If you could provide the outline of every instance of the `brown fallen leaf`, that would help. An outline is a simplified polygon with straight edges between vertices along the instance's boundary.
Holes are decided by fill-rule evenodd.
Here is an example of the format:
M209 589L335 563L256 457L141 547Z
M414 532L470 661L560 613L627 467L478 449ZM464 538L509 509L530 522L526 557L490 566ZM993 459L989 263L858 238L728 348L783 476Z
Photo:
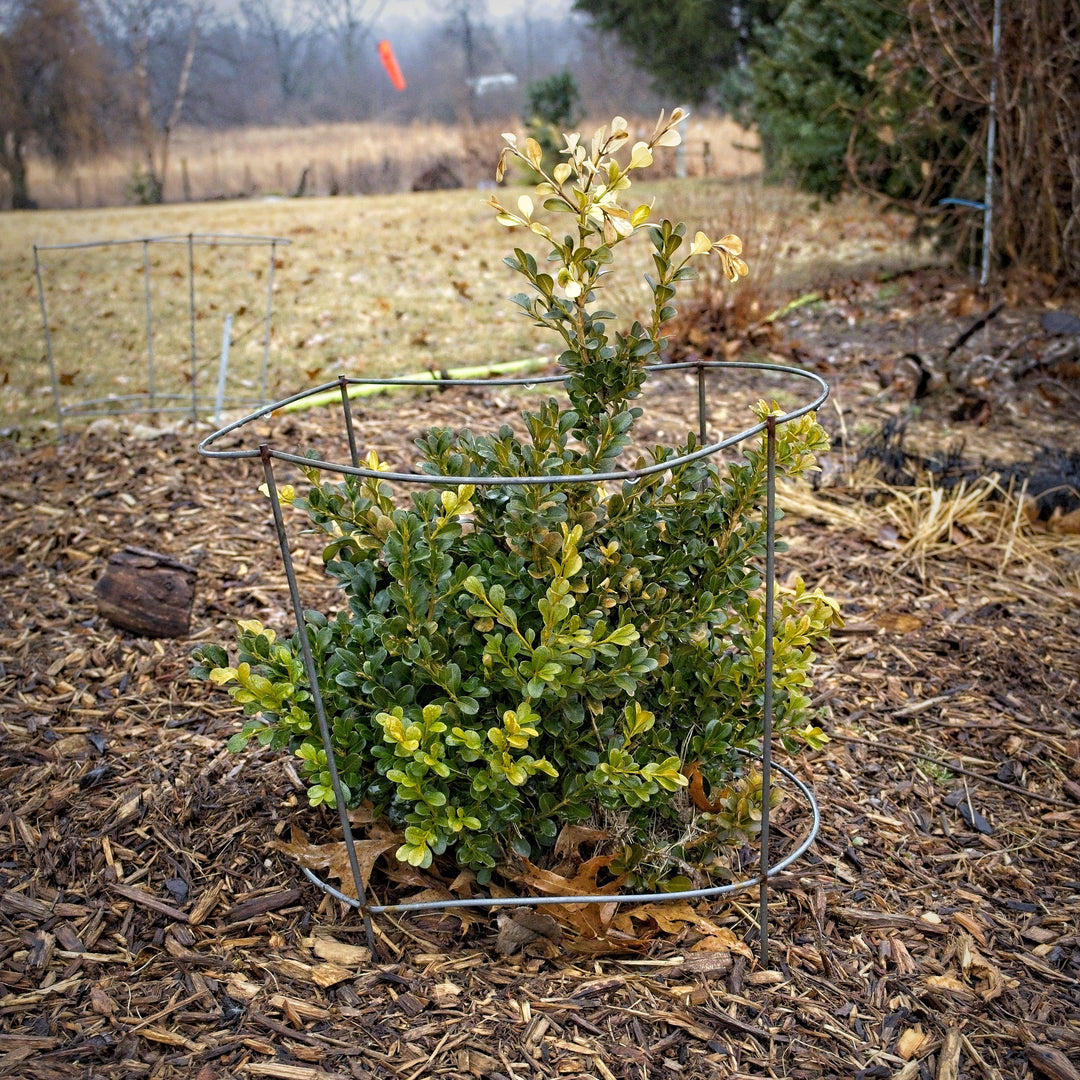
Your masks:
M704 937L689 948L689 953L735 953L750 959L754 959L754 954L747 944L735 936L733 932L726 928L720 928L718 933Z
M286 854L311 871L326 870L342 883L342 890L346 895L355 896L356 890L347 849L344 841L321 844L312 844L298 827L293 824L290 841L271 841L268 846ZM403 836L382 825L373 825L367 838L353 841L363 887L368 887L373 869L380 856L403 843Z
M615 855L595 857L582 864L573 878L567 878L553 871L539 868L526 859L521 862L524 868L518 879L536 892L557 896L601 896L617 892L625 877L621 876L600 887L597 882L597 875L611 864ZM547 909L549 914L582 938L608 942L610 923L617 910L617 903L591 903L583 904L553 905ZM638 939L631 935L624 944L628 947L638 947ZM601 946L607 952L608 944Z
M588 843L594 844L609 838L610 834L606 831L576 824L567 824L561 830L556 840L553 853L557 859L564 859L576 855L581 845Z
M648 920L655 922L660 931L669 934L678 934L690 927L704 936L689 949L698 952L734 952L752 959L754 953L730 929L718 926L702 915L687 901L662 903L646 904L628 909L613 920L613 926L627 934L640 934L637 924Z
M711 813L717 813L723 809L723 798L727 791L721 791L716 800L710 800L706 795L704 789L704 782L698 762L691 762L682 770L689 780L688 793L696 808L701 811Z
M528 908L516 908L511 913L501 912L497 918L499 929L496 945L497 951L504 956L513 955L541 937L555 946L561 945L562 931L557 920L551 916Z

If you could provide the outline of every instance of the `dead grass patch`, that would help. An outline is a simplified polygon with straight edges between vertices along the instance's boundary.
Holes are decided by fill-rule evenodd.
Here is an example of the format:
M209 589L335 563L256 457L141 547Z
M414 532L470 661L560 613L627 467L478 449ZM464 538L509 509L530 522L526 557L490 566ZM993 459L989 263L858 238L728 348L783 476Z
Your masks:
M932 568L939 574L942 561L960 557L1001 577L1007 573L1015 583L1018 578L1033 587L1075 590L1080 601L1080 537L1062 534L1029 518L1023 491L1002 483L997 474L962 480L948 489L930 481L906 487L883 484L858 471L849 478L846 488L816 491L806 482L783 483L778 491L778 501L785 513L804 519L815 519L858 535L885 553L884 561L899 571L914 573L920 582L927 582Z
M250 127L217 131L191 127L179 127L172 141L166 195L171 200L197 201L278 194L339 195L385 193L410 189L422 173L437 162L448 164L464 185L473 186L491 179L501 146L499 132L523 128L517 119L452 126L417 121L407 125L365 122ZM135 149L122 148L87 161L72 171L59 172L43 160L30 160L33 195L41 206L52 208L113 207L132 201L129 189L138 166ZM754 135L727 117L705 117L689 120L685 153L687 175L697 177L737 178L759 173L762 164ZM675 152L663 151L653 172L657 176L674 175ZM590 131L611 118L586 119L580 130ZM637 123L644 135L653 127L655 116Z

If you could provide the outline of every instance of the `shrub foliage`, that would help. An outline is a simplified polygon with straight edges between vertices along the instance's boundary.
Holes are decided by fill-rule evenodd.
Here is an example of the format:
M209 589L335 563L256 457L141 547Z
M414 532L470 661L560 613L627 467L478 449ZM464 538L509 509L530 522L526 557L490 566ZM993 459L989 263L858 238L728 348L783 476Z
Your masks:
M629 868L664 819L676 834L689 806L688 785L730 781L738 750L761 742L765 640L759 567L764 551L765 447L755 441L741 460L721 465L699 458L614 484L587 480L630 463L641 470L695 450L693 435L681 447L634 451L632 439L647 362L659 358L678 283L692 275L689 260L715 252L731 281L746 273L738 237L687 239L682 224L648 222L650 207L624 208L619 201L633 170L649 163L653 146L677 141L678 111L619 163L613 153L630 138L619 116L586 146L570 135L560 163L548 173L533 139L519 148L510 135L504 156L519 156L543 177L537 193L551 215L567 215L573 231L561 239L534 215L533 199L523 195L513 212L491 199L501 223L540 234L552 244L553 275L520 247L505 261L529 286L513 300L528 317L562 336L568 403L551 399L522 414L523 434L506 427L486 435L435 427L416 443L430 486L397 499L374 453L366 461L371 474L332 483L311 468L305 495L292 501L328 539L323 557L346 602L337 614L306 613L306 627L332 732L335 757L349 804L367 802L403 830L397 858L423 868L448 850L483 881L509 856L537 857L567 823L593 820L624 842ZM227 687L249 717L230 744L287 748L299 758L312 806L334 802L297 635L283 642L257 622L242 622L235 666L220 645L198 649L196 674ZM809 722L809 671L815 645L837 621L835 602L799 584L780 594L775 619L774 725L788 747L818 743L824 735ZM651 317L621 329L597 303L600 281L620 242L644 228L652 245ZM826 441L812 416L780 427L777 443L778 474L803 474ZM718 799L714 815L731 828L752 828L753 782ZM521 478L521 484L484 484L491 477Z

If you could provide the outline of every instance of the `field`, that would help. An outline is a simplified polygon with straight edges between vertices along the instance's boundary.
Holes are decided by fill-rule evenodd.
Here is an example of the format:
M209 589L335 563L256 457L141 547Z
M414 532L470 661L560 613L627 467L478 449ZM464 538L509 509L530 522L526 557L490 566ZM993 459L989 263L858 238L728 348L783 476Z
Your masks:
M815 702L832 741L792 765L817 792L824 823L816 845L771 883L769 968L758 963L756 891L728 900L536 912L376 916L375 956L369 955L357 914L308 885L296 866L302 840L332 843L334 821L308 810L295 771L269 752L234 758L224 747L238 720L227 698L186 675L193 644L230 638L235 618L255 618L288 633L289 600L255 462L205 462L194 450L209 421L128 409L97 423L66 422L70 437L56 444L30 245L224 231L287 238L276 254L268 396L286 394L337 375L412 372L553 355L504 299L518 287L501 260L512 242L475 190L8 215L0 219L0 299L4 312L0 476L0 1075L39 1080L81 1077L521 1080L539 1078L738 1080L753 1077L967 1080L1074 1078L1080 1068L1080 661L1075 636L1080 597L1078 368L1043 318L1075 310L1075 299L1021 278L1001 286L998 308L906 235L906 222L853 199L827 207L749 180L652 181L659 208L711 233L740 232L754 273L734 291L705 280L685 300L671 338L673 355L784 361L822 373L833 389L821 417L833 438L817 488L785 489L781 580L801 574L840 600L847 624L818 664ZM142 245L43 255L60 385L69 402L146 389L144 250ZM156 641L120 631L100 616L93 591L110 555L129 544L164 552L198 571L190 636ZM202 249L196 265L199 381L213 380L225 314L235 315L236 399L253 390L268 279L267 250ZM519 415L517 392L461 388L368 399L356 406L359 443L408 468L414 438L433 423L489 428ZM152 248L156 376L188 393L187 246ZM679 440L697 400L692 380L669 376L649 388L644 433ZM762 393L788 401L789 386L736 378L710 385L709 434L732 430ZM268 429L285 446L341 452L340 417L316 408L275 418ZM462 889L449 873L414 874L382 858L371 881L380 900ZM293 552L305 598L329 598L317 549L297 535ZM805 817L789 799L776 816L777 845L791 844ZM636 307L642 289L632 274L609 283L613 306Z
M270 248L203 245L193 249L195 320L189 320L188 234L229 233L281 238L274 252L272 324L268 355L268 393L271 400L340 374L369 376L443 370L550 355L551 348L506 300L519 286L502 261L513 243L524 243L543 258L541 246L510 237L486 204L487 193L467 190L355 197L251 200L138 208L8 214L0 218L0 303L8 314L0 354L0 426L33 440L48 432L56 419L33 263L33 246L173 235L180 242L143 247L140 243L39 253L61 405L148 392L147 283L149 278L156 394L190 400L192 366L199 391L213 397L226 315L234 315L226 401L243 403L259 392L265 343ZM718 236L733 231L745 237L754 276L738 296L750 320L769 314L751 308L796 297L807 282L843 272L894 272L927 256L905 242L907 223L887 215L872 215L859 202L813 207L805 197L755 181L657 180L641 188L642 199L655 198L670 214ZM627 311L638 309L648 294L641 276L649 267L641 239L633 270L608 279L609 296Z
M374 123L344 123L212 131L181 126L172 140L165 184L169 201L197 201L273 195L290 196L302 189L307 195L372 194L411 189L433 166L445 165L466 187L490 181L503 130L518 130L516 120L453 126L417 123L405 127ZM132 201L131 186L136 167L130 150L105 154L60 173L43 160L31 161L32 193L42 208L85 208L120 205ZM727 179L749 175L760 169L760 157L753 148L755 137L727 118L706 116L689 120L685 153L687 175ZM656 168L670 173L674 167L675 153L664 153ZM607 118L584 122L582 130L592 130ZM644 133L651 128L653 119L639 122Z

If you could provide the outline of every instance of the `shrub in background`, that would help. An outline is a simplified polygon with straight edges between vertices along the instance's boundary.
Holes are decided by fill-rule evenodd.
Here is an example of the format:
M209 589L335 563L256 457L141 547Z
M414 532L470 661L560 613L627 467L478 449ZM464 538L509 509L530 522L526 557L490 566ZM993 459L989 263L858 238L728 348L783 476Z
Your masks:
M542 159L550 171L558 160L563 132L570 130L577 122L581 101L581 96L576 80L570 71L563 72L533 83L526 88L527 104L527 134L538 143L542 151ZM540 182L541 176L531 173L532 182Z
M873 58L885 41L907 23L903 13L878 0L792 0L776 23L761 32L760 48L751 61L751 114L757 123L765 152L767 173L773 180L794 180L806 190L830 197L839 193L849 182L845 162L851 130L863 102L874 86Z
M423 868L447 851L483 883L505 860L542 855L568 823L590 821L608 831L632 880L654 884L689 863L707 870L725 836L753 830L761 795L752 775L734 783L738 750L760 744L766 636L759 566L764 550L765 449L755 442L736 463L696 460L616 485L581 481L582 476L670 461L697 445L692 433L679 448L631 449L646 364L660 359L678 285L693 276L691 261L713 253L730 283L747 273L738 236L687 238L683 224L650 221L650 205L623 204L634 170L651 164L653 148L677 144L678 110L619 158L631 137L621 116L586 143L569 135L558 165L546 167L538 141L508 136L498 172L514 157L538 173L537 200L523 194L511 210L491 198L499 223L539 235L550 244L549 270L520 247L505 262L528 286L513 299L525 316L561 337L568 403L550 399L523 413L524 436L507 427L484 435L435 427L416 443L431 486L400 500L378 477L328 483L312 468L305 496L285 493L326 537L325 566L343 590L341 611L306 614L306 627L332 732L335 757L350 805L365 802L402 830L397 858ZM313 807L334 801L296 635L284 642L256 622L243 622L234 666L220 645L198 649L196 674L227 687L249 718L230 744L287 748L299 758ZM814 647L837 621L835 602L799 584L780 593L775 625L774 726L786 746L819 745L823 733L810 722L807 690ZM603 279L624 240L644 229L651 245L651 309L647 319L623 324L598 302ZM782 426L776 449L779 475L804 473L828 440L812 417ZM555 480L506 486L479 482L496 475ZM687 831L695 801L713 825Z

